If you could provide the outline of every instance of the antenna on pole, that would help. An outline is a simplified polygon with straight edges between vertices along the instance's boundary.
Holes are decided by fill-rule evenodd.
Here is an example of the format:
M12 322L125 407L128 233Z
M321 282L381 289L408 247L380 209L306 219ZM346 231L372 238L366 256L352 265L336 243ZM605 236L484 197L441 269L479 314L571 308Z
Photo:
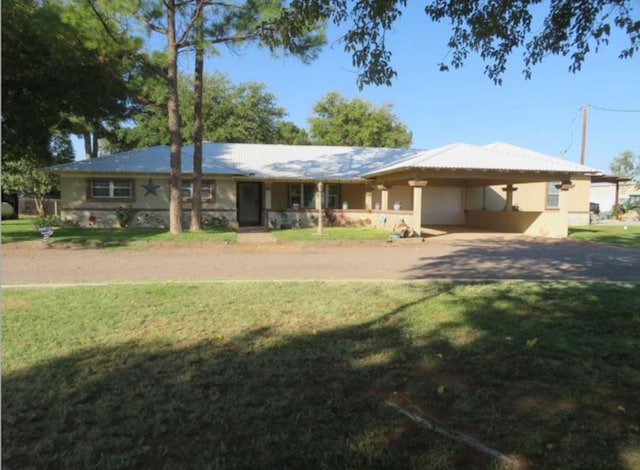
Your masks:
M582 110L582 119L583 117L582 126L582 138L581 143L580 164L583 165L585 164L586 138L587 128L587 124L588 104L584 104Z

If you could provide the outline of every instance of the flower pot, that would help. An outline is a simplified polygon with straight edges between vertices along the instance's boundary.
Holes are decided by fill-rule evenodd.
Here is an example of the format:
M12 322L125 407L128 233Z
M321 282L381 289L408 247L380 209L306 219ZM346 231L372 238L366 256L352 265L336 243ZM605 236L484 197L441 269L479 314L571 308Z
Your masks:
M347 203L343 203L342 208L343 210L347 210L348 209L348 205Z
M397 211L401 210L401 205L400 203L396 203L393 205L393 209Z

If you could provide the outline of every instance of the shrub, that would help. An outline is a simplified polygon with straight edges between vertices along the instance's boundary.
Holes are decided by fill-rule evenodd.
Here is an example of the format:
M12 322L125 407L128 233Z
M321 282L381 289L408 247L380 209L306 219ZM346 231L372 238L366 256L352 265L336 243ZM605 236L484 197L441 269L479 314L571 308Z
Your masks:
M60 217L52 215L48 216L37 217L34 221L33 226L37 231L45 227L60 227L62 224Z
M116 209L115 214L121 228L127 227L133 217L134 212L131 204L126 206L121 206Z

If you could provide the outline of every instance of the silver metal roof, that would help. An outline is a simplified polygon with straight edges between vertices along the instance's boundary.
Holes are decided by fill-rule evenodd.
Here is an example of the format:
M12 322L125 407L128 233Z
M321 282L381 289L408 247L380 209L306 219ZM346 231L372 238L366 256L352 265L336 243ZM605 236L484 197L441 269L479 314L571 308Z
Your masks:
M362 174L379 169L416 152L416 150L379 148L285 145L205 143L203 147L203 175L233 175L273 179L281 178L310 179L318 178L344 180L360 178ZM168 146L156 146L147 148L120 153L98 158L73 162L49 167L48 170L60 173L84 172L91 173L123 173L166 174L170 172L170 150ZM193 145L182 146L182 173L193 173Z
M503 143L480 146L458 143L430 150L353 147L205 143L203 147L203 174L239 176L267 179L323 179L346 180L385 174L405 169L456 169L580 173L584 174L601 173L599 170ZM60 173L95 173L168 174L170 170L170 150L168 146L156 146L148 148L124 152L94 159L84 160L49 167L48 170ZM188 174L193 172L193 145L182 146L182 172Z
M496 171L547 172L591 174L600 174L600 170L575 163L562 159L535 152L505 143L499 142L484 146L478 146L462 143L457 143L430 150L420 151L415 155L379 170L368 173L363 176L373 176L408 169L442 169Z

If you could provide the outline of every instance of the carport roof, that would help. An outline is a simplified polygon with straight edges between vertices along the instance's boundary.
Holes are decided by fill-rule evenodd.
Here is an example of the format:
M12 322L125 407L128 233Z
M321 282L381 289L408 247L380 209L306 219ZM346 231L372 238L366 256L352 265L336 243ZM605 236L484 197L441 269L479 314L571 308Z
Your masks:
M436 169L492 171L543 172L558 173L601 174L600 170L575 163L501 142L480 146L462 143L456 143L435 149L422 151L394 164L363 175L369 177L412 169Z

